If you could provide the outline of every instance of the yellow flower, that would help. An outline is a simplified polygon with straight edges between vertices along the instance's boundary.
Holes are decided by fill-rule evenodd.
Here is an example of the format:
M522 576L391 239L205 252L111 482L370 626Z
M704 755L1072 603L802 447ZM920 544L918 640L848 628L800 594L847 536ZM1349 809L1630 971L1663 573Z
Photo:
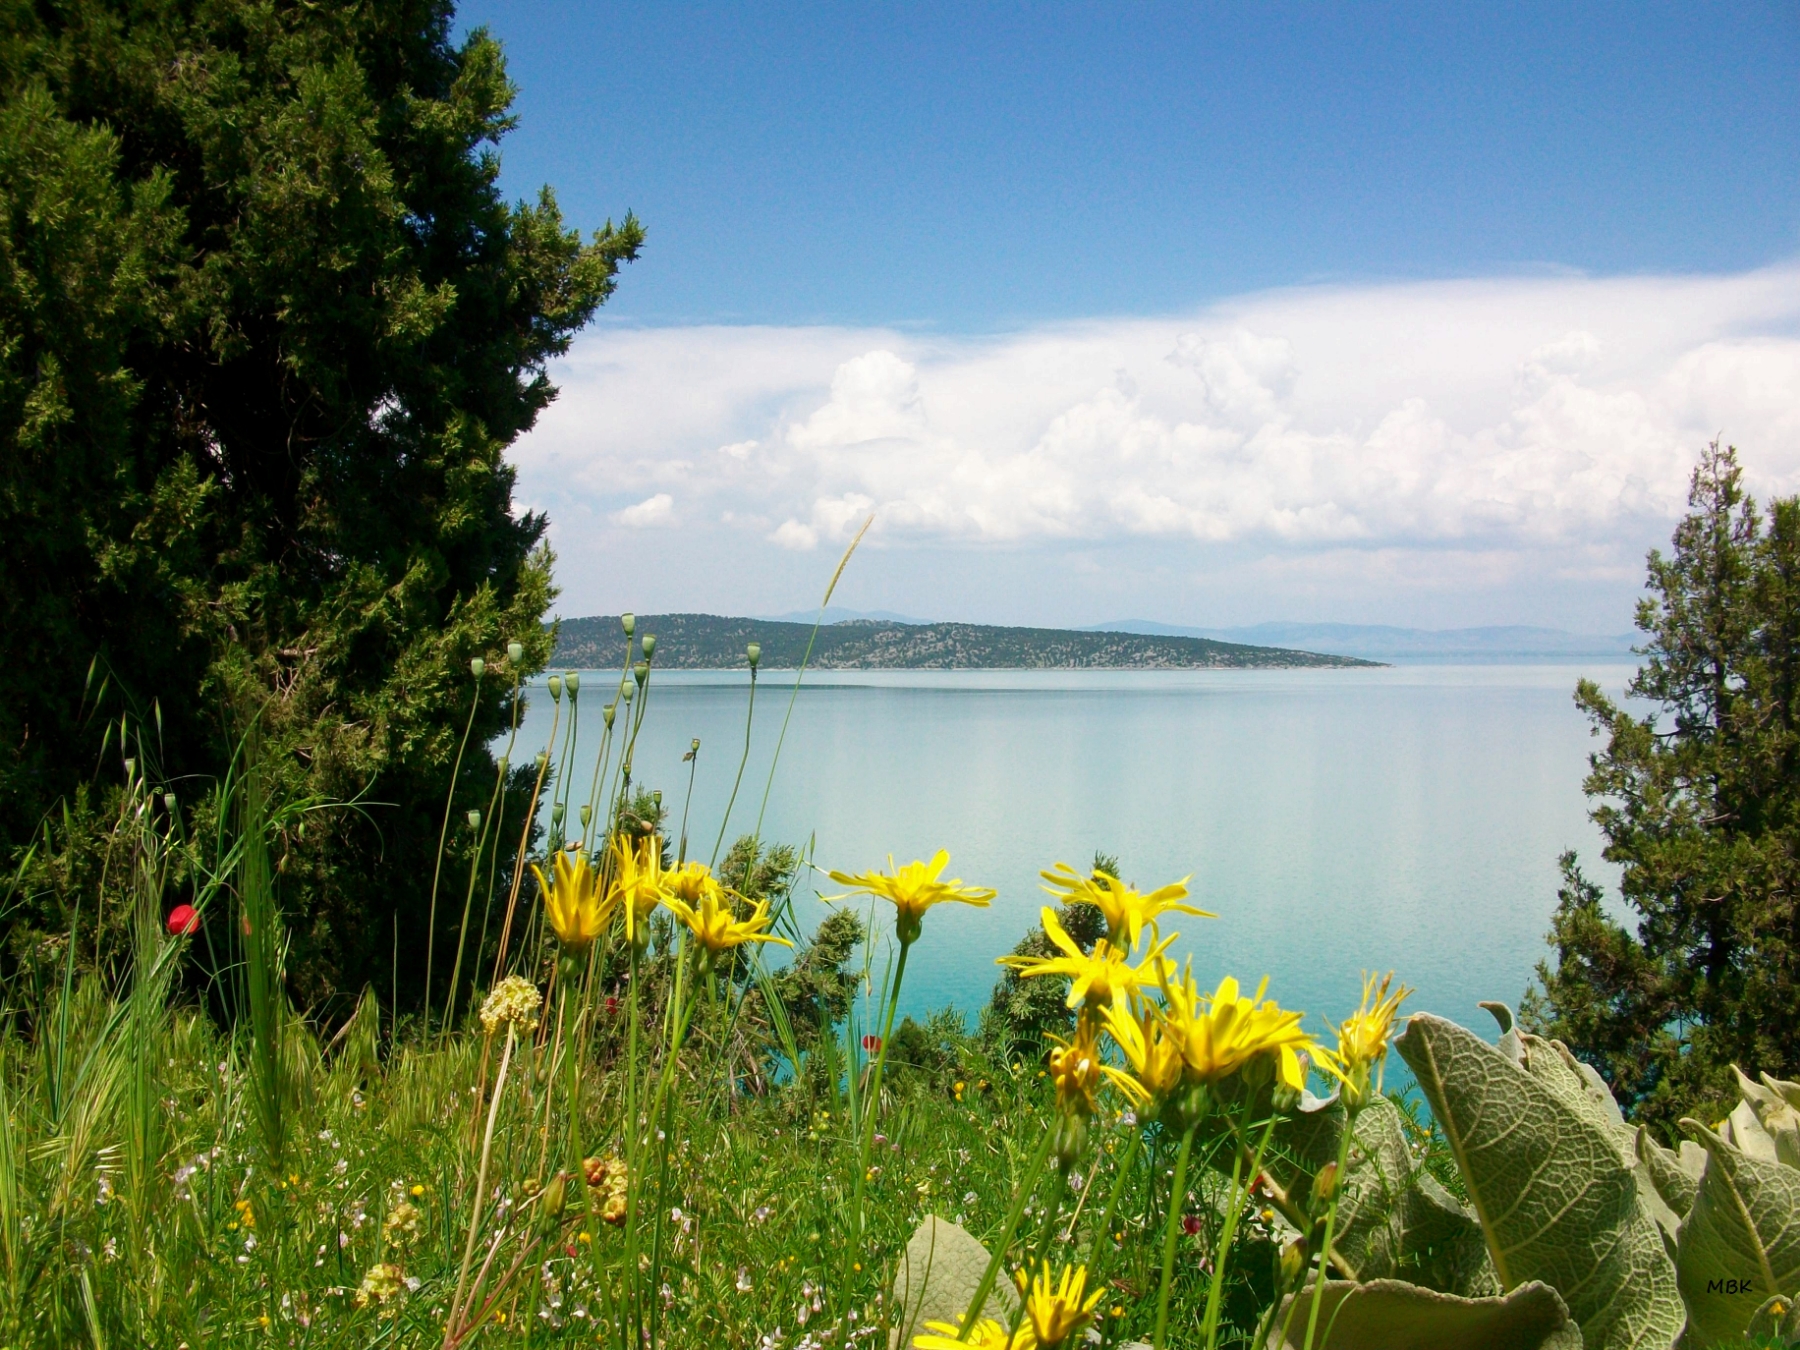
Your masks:
M1046 1350L1056 1350L1079 1340L1080 1334L1093 1319L1093 1311L1103 1292L1099 1289L1085 1295L1087 1273L1085 1266L1063 1267L1060 1282L1053 1284L1049 1264L1046 1260L1037 1275L1030 1280L1026 1306L1027 1320L1033 1332L1036 1344ZM1022 1296L1027 1294L1026 1271L1017 1271L1016 1280Z
M1280 1081L1296 1091L1304 1087L1305 1075L1298 1058L1302 1052L1317 1058L1321 1050L1301 1028L1303 1013L1283 1010L1274 1001L1263 999L1266 979L1252 998L1241 997L1237 980L1226 976L1211 996L1200 996L1189 974L1179 984L1165 985L1162 1014L1181 1046L1188 1082L1213 1083L1228 1077L1261 1056L1271 1056Z
M586 854L580 850L558 849L552 864L554 881L549 881L537 864L531 866L540 886L547 920L563 946L571 951L584 951L600 935L610 914L611 896L604 904L598 890L598 878L590 866Z
M1017 955L998 958L997 963L1017 969L1022 979L1056 974L1067 976L1072 981L1066 1004L1072 1008L1083 1005L1097 1010L1135 988L1163 980L1168 963L1163 954L1175 935L1153 944L1138 966L1129 965L1126 952L1105 939L1097 941L1091 954L1085 954L1062 926L1054 909L1043 907L1041 914L1046 934L1064 955L1045 958Z
M612 878L608 893L608 905L622 907L627 941L640 950L648 939L647 921L650 915L666 895L665 881L661 868L661 841L656 835L646 836L635 844L628 836L621 835L614 838L611 847Z
M237 1212L242 1226L247 1229L253 1229L255 1225L255 1218L253 1204L247 1197L234 1202L233 1207Z
M688 861L663 875L663 889L669 895L680 899L692 905L702 899L706 894L718 892L722 887L707 865L696 861Z
M1379 1092L1379 1072L1384 1062L1400 1005L1412 990L1404 985L1390 992L1393 976L1392 971L1378 980L1371 972L1364 972L1363 999L1358 1010L1336 1028L1337 1044L1335 1052L1321 1056L1321 1062L1344 1082L1346 1105L1356 1110L1367 1102L1373 1075L1375 1090Z
M1158 916L1170 912L1179 912L1198 917L1217 917L1210 912L1180 903L1188 894L1185 878L1146 894L1129 887L1106 871L1096 869L1091 876L1083 877L1065 863L1058 862L1052 870L1039 873L1047 884L1042 889L1062 898L1064 904L1084 903L1096 906L1107 920L1110 940L1115 946L1137 947L1146 923L1156 933Z
M489 993L482 1005L480 1017L485 1030L491 1034L507 1024L516 1027L521 1034L528 1034L537 1026L541 997L534 984L520 976L514 975L505 978Z
M1177 1030L1143 999L1134 997L1128 1010L1116 1003L1103 1010L1105 1026L1127 1060L1129 1073L1106 1065L1103 1072L1139 1106L1149 1106L1167 1100L1181 1083L1186 1065Z
M990 1319L979 1319L965 1341L958 1336L962 1315L958 1314L957 1323L929 1320L925 1324L928 1333L915 1336L913 1343L915 1350L1034 1350L1033 1330L1027 1325L1022 1325L1017 1332L1010 1335L1002 1324Z
M1102 1066L1096 1029L1089 1025L1079 1030L1073 1043L1060 1041L1049 1053L1049 1075L1056 1088L1058 1110L1066 1114L1089 1116L1096 1110L1095 1091L1101 1079Z
M736 918L729 896L715 883L702 891L696 902L691 904L672 894L665 896L664 904L686 924L696 940L709 952L717 954L748 942L771 943L792 947L790 940L766 932L770 922L768 901L757 901L748 917L741 920Z
M944 881L938 880L950 861L948 851L939 849L929 863L917 860L896 868L890 855L888 873L870 872L851 874L833 871L828 874L833 881L853 888L849 894L865 894L889 900L896 908L896 933L902 944L909 944L919 936L924 911L935 904L952 901L985 908L996 893L992 889L964 885L959 877ZM834 896L827 899L838 900L846 896Z
M401 1268L391 1263L382 1262L372 1266L366 1273L355 1295L355 1301L358 1307L380 1306L402 1295L407 1288Z

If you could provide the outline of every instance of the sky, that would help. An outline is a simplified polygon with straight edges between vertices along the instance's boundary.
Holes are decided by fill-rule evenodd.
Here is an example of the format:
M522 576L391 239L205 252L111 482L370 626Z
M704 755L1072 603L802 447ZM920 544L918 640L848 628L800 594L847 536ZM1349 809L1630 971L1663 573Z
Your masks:
M617 610L782 613L815 604L851 533L875 519L833 603L931 618L1067 625L1134 617L1209 626L1295 619L1449 626L1536 622L1597 633L1627 629L1647 549L1668 539L1696 453L1714 435L1738 445L1756 492L1800 492L1800 6L1494 6L627 6L511 1L463 5L459 22L487 25L507 50L520 125L501 146L505 190L522 198L551 183L569 223L589 229L633 210L649 231L643 256L552 376L562 395L514 449L519 505L549 513L565 615Z

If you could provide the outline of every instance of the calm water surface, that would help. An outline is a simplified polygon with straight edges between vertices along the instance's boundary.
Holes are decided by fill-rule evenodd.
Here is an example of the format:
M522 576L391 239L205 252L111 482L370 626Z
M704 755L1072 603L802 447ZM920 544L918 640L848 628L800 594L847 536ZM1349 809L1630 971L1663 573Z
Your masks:
M1355 1004L1362 968L1395 969L1419 991L1411 1005L1487 1029L1477 999L1517 1000L1542 955L1562 849L1578 848L1595 875L1610 879L1579 787L1593 743L1570 695L1581 674L1618 693L1629 667L1487 666L1269 672L827 672L808 675L794 710L763 829L764 838L813 844L820 866L854 871L950 849L954 873L1000 892L988 910L946 905L931 910L908 971L903 1010L954 1004L972 1013L988 997L1001 955L1032 925L1043 902L1037 871L1060 859L1082 868L1098 849L1117 854L1128 879L1146 888L1190 874L1194 901L1219 917L1183 920L1176 955L1193 955L1196 977L1209 986L1227 972L1250 984L1265 975L1281 1003L1338 1018ZM692 738L702 740L689 827L690 856L709 857L743 748L747 675L665 671L656 675L633 766L636 778L662 790L678 827ZM753 828L793 675L765 671L759 683L750 758L725 841ZM577 801L584 797L615 672L583 674ZM548 734L551 699L537 690L513 758L527 760ZM809 927L825 910L814 896L838 889L818 874L803 883L800 916Z

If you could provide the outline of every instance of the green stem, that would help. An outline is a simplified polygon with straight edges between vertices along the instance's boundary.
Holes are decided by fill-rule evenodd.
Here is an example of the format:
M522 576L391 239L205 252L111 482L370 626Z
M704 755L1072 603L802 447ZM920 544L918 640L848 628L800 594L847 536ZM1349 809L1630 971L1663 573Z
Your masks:
M1349 1148L1354 1131L1356 1113L1347 1109L1344 1129L1340 1137L1337 1159L1336 1183L1328 1209L1319 1262L1319 1271L1309 1312L1305 1350L1312 1350L1322 1302L1324 1285L1328 1274L1331 1251L1339 1202L1343 1193Z
M637 1092L639 1068L640 1003L639 996L640 972L640 950L632 943L629 961L629 1009L626 1135L628 1192L625 1222L627 1233L626 1278L630 1297L628 1346L635 1347L642 1345L642 1315L638 1263L639 1241L638 1215L640 1151L640 1129Z
M876 1120L879 1110L881 1087L894 1019L911 943L903 941L890 990L878 1049L863 1102L859 1133L858 1161L854 1180L851 1212L853 1220L852 1241L845 1246L842 1286L847 1292L853 1260L860 1253L863 1233L863 1199L865 1182L870 1164Z
M1214 1267L1209 1290L1204 1323L1208 1350L1212 1350L1216 1343L1225 1273L1247 1192L1261 1173L1262 1163L1277 1118L1271 1113L1250 1164L1248 1179L1244 1177L1242 1149L1234 1149L1233 1182L1231 1197L1213 1263ZM1245 1113L1247 1119L1249 1109L1247 1103Z
M1058 1133L1052 1125L1044 1131L1042 1139L1016 1191L992 1255L963 1317L958 1339L966 1341L975 1328L976 1322L995 1284L998 1273L1029 1198L1033 1193Z
M461 765L480 701L481 680L478 675L469 715L453 768L441 825L428 914L427 957L425 992L425 1036L429 1038L431 1002L432 998L431 981L435 943L435 920L438 891L450 817Z
M722 817L720 828L709 866L716 866L723 839L741 782L750 749L758 671L755 665L750 670L750 688L746 721L745 743L743 753L726 809Z
M1167 1208L1161 1263L1161 1279L1152 1344L1155 1350L1163 1350L1166 1335L1176 1237L1181 1223L1185 1197L1185 1184L1194 1138L1200 1122L1195 1120L1183 1134Z
M652 1118L659 1117L657 1205L654 1220L650 1281L651 1315L649 1345L656 1346L661 1314L660 1277L663 1227L667 1206L667 1184L671 1137L673 1133L673 1083L680 1049L684 1040L691 1011L686 986L688 944L684 939L677 949L676 981L663 1066L659 1079L657 1096L652 1106Z
M1142 1142L1142 1125L1137 1125L1132 1128L1130 1141L1113 1183L1098 1235L1090 1246L1087 1262L1093 1272L1093 1283L1097 1286L1101 1283L1104 1264L1102 1255L1111 1255L1112 1227L1115 1214Z

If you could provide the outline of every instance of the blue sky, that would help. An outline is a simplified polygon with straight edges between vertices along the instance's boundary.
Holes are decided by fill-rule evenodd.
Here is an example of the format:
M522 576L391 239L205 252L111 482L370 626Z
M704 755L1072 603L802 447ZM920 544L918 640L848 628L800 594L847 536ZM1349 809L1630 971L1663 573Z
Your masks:
M651 243L608 317L653 322L917 324L960 332L1094 314L1166 312L1233 293L1313 281L1442 277L1552 267L1601 272L1740 270L1792 255L1800 245L1800 10L1794 5L987 5L631 5L508 2L464 5L465 23L485 23L503 40L520 93L521 128L505 143L506 186L517 194L553 182L571 219L589 225L632 208L649 226Z
M1604 632L1627 628L1646 549L1667 539L1698 447L1715 433L1740 444L1758 492L1800 489L1800 6L796 6L465 4L459 22L487 24L506 45L521 124L502 146L506 189L523 197L549 181L574 225L637 211L650 241L601 317L554 373L564 395L515 450L521 504L550 513L566 614L621 608L779 613L811 602L847 536L871 513L877 523L837 599L850 607L1003 622L1085 623L1130 616L1206 625L1283 619L1420 624L1536 622Z

